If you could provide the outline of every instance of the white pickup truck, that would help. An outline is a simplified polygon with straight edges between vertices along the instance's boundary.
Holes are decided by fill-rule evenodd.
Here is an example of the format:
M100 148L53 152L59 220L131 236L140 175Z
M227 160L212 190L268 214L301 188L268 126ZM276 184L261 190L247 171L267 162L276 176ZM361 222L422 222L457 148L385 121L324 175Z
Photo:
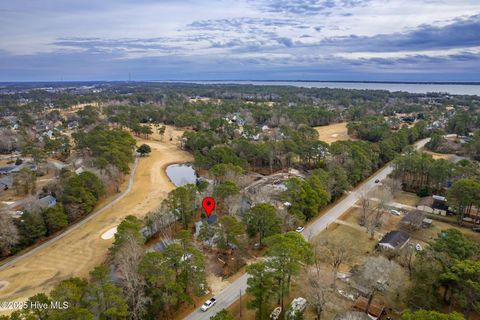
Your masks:
M204 312L205 312L215 305L216 301L216 299L214 298L210 298L212 299L207 300L201 307L200 309Z

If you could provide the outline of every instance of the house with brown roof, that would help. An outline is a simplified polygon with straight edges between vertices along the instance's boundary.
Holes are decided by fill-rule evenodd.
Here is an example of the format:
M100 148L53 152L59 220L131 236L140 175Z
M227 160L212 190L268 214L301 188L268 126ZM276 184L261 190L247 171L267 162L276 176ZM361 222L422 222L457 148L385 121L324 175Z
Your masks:
M417 206L418 209L425 212L437 214L444 216L447 214L448 208L447 201L445 197L436 195L434 195L430 197L425 197L421 199Z
M410 212L402 218L401 223L410 230L417 230L421 228L426 215L419 210L415 210Z
M371 318L375 320L380 318L384 313L385 309L384 306L374 299L375 300L372 300L368 309L368 314ZM368 304L368 298L361 296L356 299L354 303L353 308L359 311L365 312Z

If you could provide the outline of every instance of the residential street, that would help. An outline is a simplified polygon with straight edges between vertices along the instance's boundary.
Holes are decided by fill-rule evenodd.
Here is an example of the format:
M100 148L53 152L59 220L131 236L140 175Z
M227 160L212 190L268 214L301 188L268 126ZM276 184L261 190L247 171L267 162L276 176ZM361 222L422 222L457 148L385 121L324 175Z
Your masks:
M339 202L333 207L327 211L320 217L306 227L302 234L307 240L314 237L324 230L357 202L362 193L366 193L373 189L376 185L375 180L383 180L392 172L393 168L390 164L373 175ZM243 295L247 287L247 273L236 280L216 296L217 301L216 305L206 312L202 312L199 308L184 319L191 320L207 320L223 309L227 308L239 298L240 289ZM425 146L430 138L418 141L414 147L418 150Z

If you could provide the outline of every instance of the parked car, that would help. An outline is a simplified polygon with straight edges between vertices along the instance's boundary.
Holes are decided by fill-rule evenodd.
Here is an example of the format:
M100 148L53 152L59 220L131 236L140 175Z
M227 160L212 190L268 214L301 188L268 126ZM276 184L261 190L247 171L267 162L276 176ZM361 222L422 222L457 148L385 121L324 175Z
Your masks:
M391 212L390 213L394 215L400 216L401 214L401 212L397 210L393 209L389 211Z
M200 309L204 312L205 312L215 305L216 301L216 299L214 298L210 298L212 299L207 300L201 307Z
M296 228L295 231L299 233L303 232L304 231L304 227L302 226L300 226Z
M378 179L377 179L373 182L378 183L381 181Z
M270 319L273 320L278 320L281 313L282 309L281 307L276 307L272 312L270 315Z
M471 229L475 232L480 232L480 227L474 227Z

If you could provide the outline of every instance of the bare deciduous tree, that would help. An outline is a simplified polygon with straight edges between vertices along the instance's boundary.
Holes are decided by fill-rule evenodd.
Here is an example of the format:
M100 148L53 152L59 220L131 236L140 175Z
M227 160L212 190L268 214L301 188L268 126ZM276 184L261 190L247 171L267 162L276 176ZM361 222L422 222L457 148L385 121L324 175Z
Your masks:
M359 223L361 226L365 226L367 222L368 216L370 215L371 209L371 203L370 199L367 194L367 192L363 191L360 196L360 201L362 209L361 215L360 218Z
M160 231L164 231L166 234L170 234L173 232L167 232L173 230L173 227L176 220L175 216L163 205L152 212L148 213L146 220L146 225L149 231L150 235L152 235Z
M339 268L343 264L350 262L353 256L352 246L349 242L343 239L338 240L330 240L320 241L315 243L315 265L317 269L317 274L319 277L319 262L325 262L332 268L333 274L332 285L334 289L336 286L336 280Z
M123 180L123 174L118 168L118 167L112 165L108 165L105 170L109 179L109 181L114 187L114 189L116 193L120 192L120 186Z
M363 265L362 265L354 276L355 282L367 290L368 301L365 311L366 313L369 308L374 297L378 292L395 289L399 285L396 280L395 273L401 273L401 267L393 261L389 260L383 256L375 256L371 257L366 257Z
M138 242L137 238L130 234L126 234L124 242L115 256L115 264L117 273L120 280L124 295L129 305L129 318L133 320L139 320L143 319L146 312L149 299L146 295L145 290L146 282L143 276L139 273L138 268L141 260L144 256L144 250Z
M366 227L367 227L367 231L370 235L370 239L374 239L375 231L380 227L382 223L382 218L384 213L384 209L383 211L378 205L372 212L368 217Z
M373 239L376 230L381 226L382 222L382 218L384 214L387 209L387 204L391 201L392 197L391 192L387 189L380 189L376 191L376 197L379 202L375 209L371 211L371 212L367 219L366 224L367 230L370 234L370 238Z
M11 217L5 213L0 213L0 256L4 256L9 254L12 247L18 243L19 238L18 231Z
M36 190L36 180L37 178L35 172L34 172L28 168L22 168L15 176L13 183L13 188L17 195L35 194Z
M37 213L35 212L40 212L42 209L43 208L41 203L37 197L33 196L26 196L28 197L24 198L24 210L30 212Z
M402 249L400 251L398 259L399 259L399 263L403 266L407 268L409 275L410 279L412 277L413 267L416 251L413 245L412 246L411 244L406 246Z
M327 304L330 300L329 295L333 293L332 288L328 280L318 276L317 272L308 272L306 276L306 280L307 282L305 287L307 299L311 308L315 315L315 319L318 320L320 319L322 314L325 309ZM323 274L328 276L328 272Z
M393 195L397 195L401 190L402 192L402 184L400 180L398 179L392 178L388 178L384 180L383 185L387 187Z

